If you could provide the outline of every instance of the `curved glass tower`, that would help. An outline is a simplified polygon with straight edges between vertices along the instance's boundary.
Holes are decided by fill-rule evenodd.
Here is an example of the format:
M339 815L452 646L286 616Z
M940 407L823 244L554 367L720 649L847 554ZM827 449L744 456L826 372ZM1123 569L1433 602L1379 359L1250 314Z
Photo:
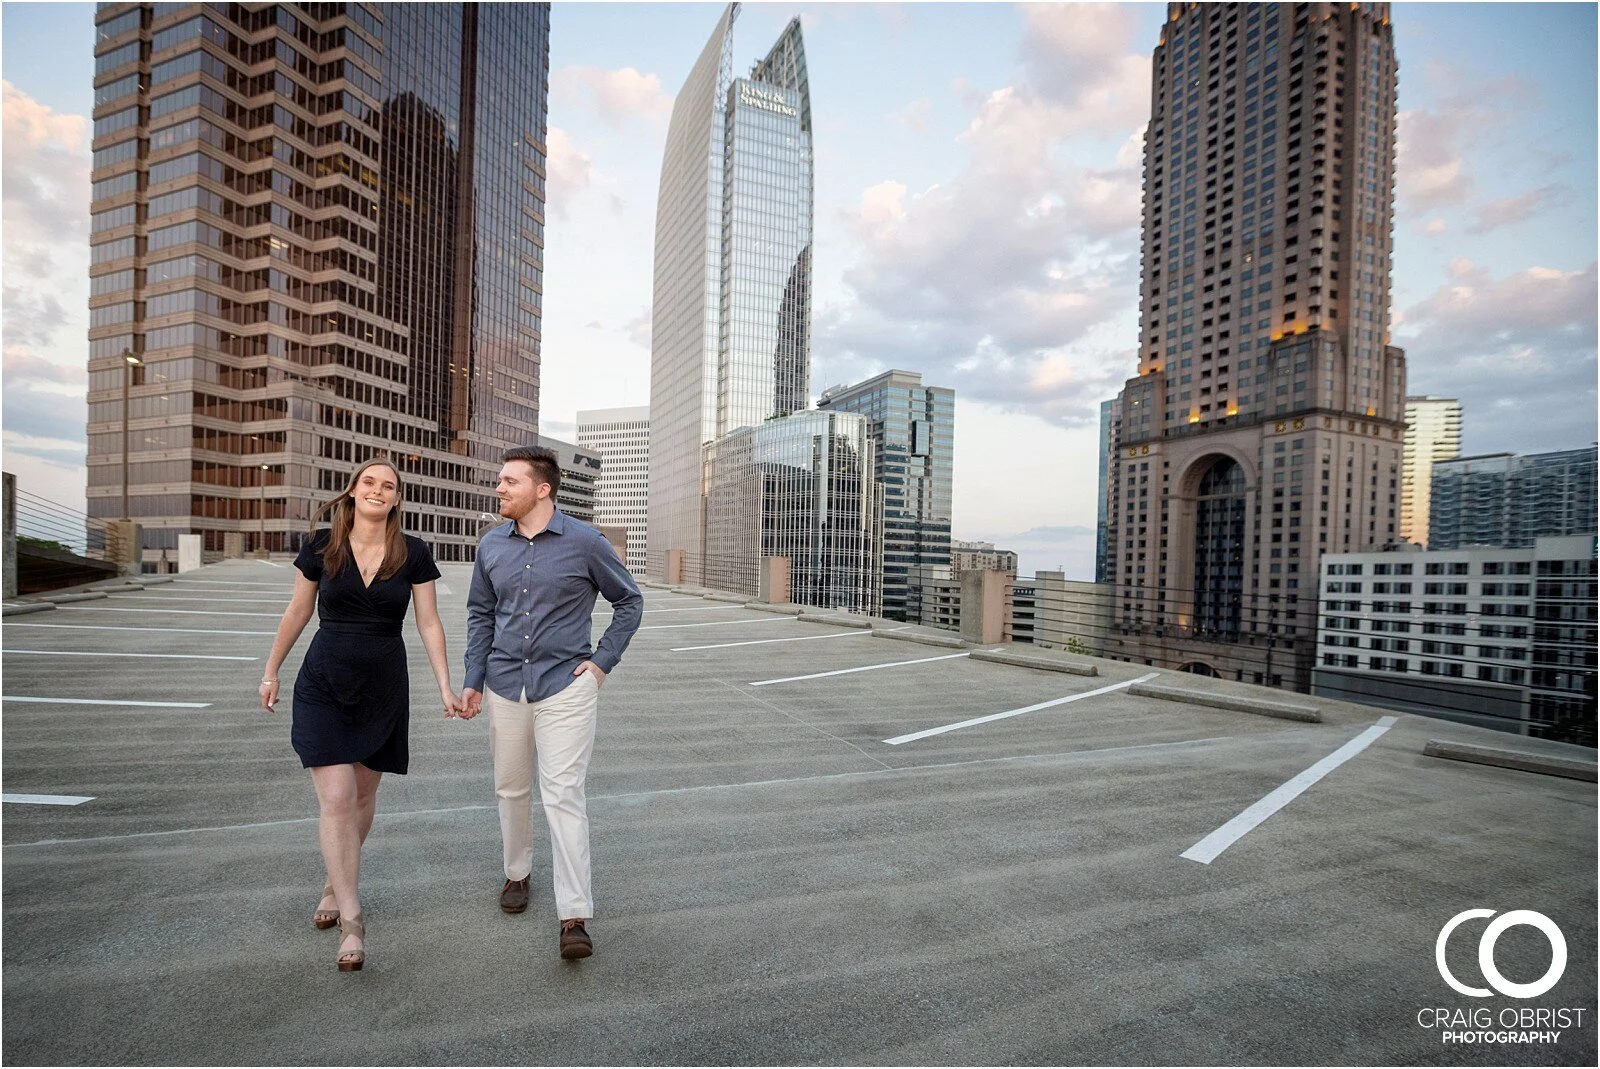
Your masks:
M744 78L733 77L731 32L740 5L729 4L676 99L669 128L658 197L654 282L651 403L652 420L647 537L650 576L664 578L668 551L684 550L686 580L703 581L706 564L704 495L706 446L731 432L808 407L813 169L809 97L800 22L793 19L767 56Z

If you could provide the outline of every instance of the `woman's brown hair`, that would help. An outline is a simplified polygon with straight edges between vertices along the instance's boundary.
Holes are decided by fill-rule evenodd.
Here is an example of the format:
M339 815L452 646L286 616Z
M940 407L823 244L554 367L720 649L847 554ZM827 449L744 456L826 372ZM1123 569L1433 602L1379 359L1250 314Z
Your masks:
M325 515L330 519L330 537L323 553L325 573L331 576L338 574L350 556L349 543L355 512L351 496L364 472L375 466L383 466L394 474L396 486L396 503L389 513L386 522L386 545L384 558L376 578L387 579L397 573L407 561L408 549L401 528L400 514L404 499L404 485L398 471L388 459L380 456L369 459L356 468L343 491L336 497L325 502L312 517L311 531Z

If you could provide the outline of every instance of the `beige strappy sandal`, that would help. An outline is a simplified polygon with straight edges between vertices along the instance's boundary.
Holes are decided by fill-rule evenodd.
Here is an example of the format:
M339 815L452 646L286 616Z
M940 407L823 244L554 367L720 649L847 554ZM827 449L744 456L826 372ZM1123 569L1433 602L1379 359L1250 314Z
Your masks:
M338 909L328 910L319 908L315 911L313 921L314 927L320 930L325 930L336 926L340 920L340 913ZM334 895L334 890L330 882L325 885L322 894L323 899Z
M342 917L340 923L341 939L354 935L363 941L362 948L340 952L337 963L338 971L359 971L363 968L365 957L364 941L365 937L364 921L360 913Z

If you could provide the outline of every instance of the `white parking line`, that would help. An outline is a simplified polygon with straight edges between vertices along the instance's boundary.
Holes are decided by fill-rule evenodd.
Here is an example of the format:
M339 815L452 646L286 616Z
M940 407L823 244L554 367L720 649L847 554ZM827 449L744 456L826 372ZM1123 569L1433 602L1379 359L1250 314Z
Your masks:
M75 604L60 607L80 611L161 614L201 615L214 616L243 616L267 618L280 618L280 613L234 612L207 610L170 610L151 608L122 608L107 606L94 606Z
M106 625L77 625L16 622L4 625L7 630L14 628L38 628L84 630L107 630L176 633L192 633L214 635L274 636L277 632L269 631L245 631L225 629L146 627Z
M1181 854L1183 858L1207 865L1235 842L1265 821L1329 773L1367 748L1397 722L1398 717L1388 716L1380 719L1361 734L1271 792Z
M14 655L105 657L220 660L225 661L258 661L258 657L244 656L143 653L125 653L78 651L56 651L13 649L2 649L0 653Z
M448 596L453 594L452 589L445 583L442 580L435 583L437 593L441 595Z
M7 794L0 795L0 801L7 803L75 806L94 800L94 796L69 796L26 794Z
M849 674L899 666L933 662L971 656L969 651L954 654L862 666L798 676L766 680L750 683L751 686L763 686Z
M0 696L0 702L110 706L131 706L165 708L208 708L212 703L178 702L160 702L129 700L108 700L61 698L14 696Z
M259 560L258 558L257 563L277 568L285 567L285 565L280 563L264 560Z
M760 640L748 640L736 642L676 648L672 648L669 652L680 652L737 647L758 644L783 643L799 641L813 641L846 638L870 637L871 632L867 630L851 630L841 634L819 635Z
M1156 677L1160 673L1149 673L1143 676L1086 692L1044 702L1014 710L1006 711L884 740L888 745L899 745L940 734L1028 713L1123 689Z
M117 593L111 596L116 601L134 600L190 603L194 602L215 604L222 600L231 603L253 603L283 605L283 598L225 597L220 591L212 597L189 597L169 595L136 595ZM284 596L288 596L288 591L284 591Z
M173 581L173 586L177 587L200 586L218 586L231 588L246 587L280 590L284 589L284 582L266 582L189 579L180 578Z
M666 629L713 626L754 625L764 623L787 622L794 622L795 618L786 616L757 619L743 619L727 621L714 621L688 624L648 625L641 626L638 630Z

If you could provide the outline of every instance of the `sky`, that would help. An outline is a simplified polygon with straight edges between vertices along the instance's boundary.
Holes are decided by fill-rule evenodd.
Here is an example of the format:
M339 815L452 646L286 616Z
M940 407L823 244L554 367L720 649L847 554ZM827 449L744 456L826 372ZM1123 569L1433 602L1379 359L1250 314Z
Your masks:
M1021 573L1062 567L1070 578L1093 578L1098 407L1136 373L1141 151L1162 4L753 4L745 4L735 27L735 70L748 71L796 14L803 20L814 124L816 206L812 393L898 367L957 392L953 534L1019 551ZM1530 452L1587 446L1596 440L1596 6L1589 4L1394 4L1393 21L1400 72L1392 336L1408 353L1408 393L1461 398L1465 453ZM718 19L720 4L554 4L551 19L548 206L541 431L572 441L577 410L649 403L650 308L655 204L664 139L674 97ZM3 461L25 491L83 508L89 150L94 5L6 3L0 11L0 74L3 78L3 415Z

